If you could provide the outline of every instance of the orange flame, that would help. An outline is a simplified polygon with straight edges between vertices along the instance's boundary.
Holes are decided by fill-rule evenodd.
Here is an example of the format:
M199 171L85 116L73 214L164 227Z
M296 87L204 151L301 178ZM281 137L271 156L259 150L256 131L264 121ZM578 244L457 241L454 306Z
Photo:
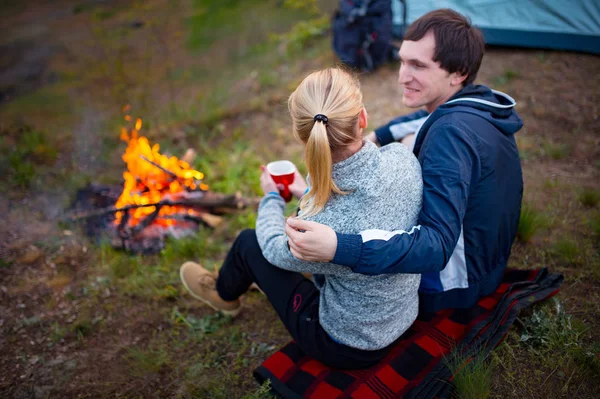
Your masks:
M121 140L127 142L128 146L122 158L127 163L127 171L123 173L124 181L124 189L115 206L120 208L130 205L141 205L157 203L164 199L167 194L175 194L193 191L208 191L208 186L202 182L204 174L194 169L186 162L174 156L168 157L159 152L160 148L158 144L151 145L147 137L137 135L142 126L142 120L138 118L135 122L135 127L129 130L123 127L120 136ZM178 214L194 215L195 211L179 206L162 206L157 218L154 222L166 226L176 224L176 220L167 218L169 215ZM155 206L130 209L128 222L129 226L135 226L145 217L155 211ZM116 212L115 224L120 224L125 212ZM126 114L126 120L131 120L130 116Z

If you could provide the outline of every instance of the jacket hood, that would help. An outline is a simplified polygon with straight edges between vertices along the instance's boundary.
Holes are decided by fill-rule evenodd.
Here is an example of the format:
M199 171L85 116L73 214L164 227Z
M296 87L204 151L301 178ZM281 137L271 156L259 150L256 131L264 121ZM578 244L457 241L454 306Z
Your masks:
M491 89L485 86L472 84L466 86L435 111L439 111L439 117L449 112L461 111L476 114L486 119L505 135L511 135L515 133L523 126L523 122L514 110L516 103L514 99L505 93Z

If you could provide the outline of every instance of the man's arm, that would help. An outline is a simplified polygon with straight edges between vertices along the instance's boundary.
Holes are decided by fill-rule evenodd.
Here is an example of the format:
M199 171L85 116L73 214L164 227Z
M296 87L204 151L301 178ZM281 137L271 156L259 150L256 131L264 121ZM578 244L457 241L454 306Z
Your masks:
M415 112L395 118L388 123L376 129L370 134L373 134L380 145L384 146L392 142L402 141L402 139L411 134L414 134L421 126L429 114L424 110L420 110ZM370 135L365 138L369 139Z
M394 273L422 273L442 270L450 258L460 235L468 198L471 181L479 176L479 164L475 145L465 133L450 125L443 125L429 132L427 150L421 153L424 185L423 208L419 217L419 224L408 231L385 232L372 230L356 235L339 234L315 224L305 225L296 221L288 221L286 232L290 238L290 245L293 254L307 260L317 261L326 258L334 263L349 266L356 272L367 274ZM294 230L293 228L307 230L304 234ZM316 254L315 247L321 252ZM333 250L330 245L335 242Z

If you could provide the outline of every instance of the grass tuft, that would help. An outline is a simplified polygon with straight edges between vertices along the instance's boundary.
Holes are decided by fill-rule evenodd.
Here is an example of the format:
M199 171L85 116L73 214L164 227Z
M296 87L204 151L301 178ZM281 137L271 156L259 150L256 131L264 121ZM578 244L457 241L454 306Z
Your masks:
M597 237L595 238L600 238L600 213L595 213L591 218L588 223L588 224L592 230L593 234Z
M510 69L506 69L502 74L502 75L497 76L492 79L492 84L495 86L503 86L520 77L520 74L516 71Z
M14 187L26 188L30 186L40 170L47 166L51 165L57 160L57 150L48 140L45 133L34 129L29 126L24 126L0 132L2 139L0 142L0 150L4 153L8 153L7 157L0 159L0 173L7 175L9 186Z
M568 238L562 238L552 246L551 252L557 256L561 260L567 263L576 263L581 252L578 244L574 241Z
M160 346L156 348L141 349L136 347L127 349L127 353L124 360L128 363L130 375L137 377L143 377L149 374L155 374L159 372L163 366L167 365L169 361L169 354L165 346Z
M595 189L589 188L585 188L580 191L578 198L583 205L587 207L593 207L597 206L600 201L600 191Z
M517 231L517 237L521 242L528 243L534 235L549 224L546 216L533 208L530 204L525 203L522 205L519 223Z
M566 158L570 155L571 151L571 146L566 144L556 144L548 142L542 143L541 149L542 155L547 156L553 160L561 160Z
M461 367L454 373L452 382L455 389L452 397L463 399L485 399L490 397L492 384L492 379L494 368L494 364L490 361L483 358L481 356L477 356Z
M182 324L187 326L196 334L201 337L205 335L215 333L223 327L232 323L232 317L223 316L219 312L212 314L199 318L189 314L187 315L182 314L177 307L173 307L171 314L171 321L175 324Z
M315 39L324 35L328 30L330 26L330 21L328 16L322 16L324 17L316 18L311 20L298 22L289 32L282 34L274 34L270 35L270 42L277 45L288 55L296 53L304 49Z

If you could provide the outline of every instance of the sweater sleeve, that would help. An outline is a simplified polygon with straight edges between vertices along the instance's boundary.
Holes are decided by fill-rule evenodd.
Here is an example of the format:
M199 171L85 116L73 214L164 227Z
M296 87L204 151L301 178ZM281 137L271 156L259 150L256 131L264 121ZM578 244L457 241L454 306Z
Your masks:
M420 127L429 114L424 110L420 110L415 112L395 118L387 124L375 129L375 133L377 137L378 141L381 146L384 146L392 142L401 140L404 137L409 134L415 133Z
M452 254L459 238L466 209L471 181L479 178L480 168L476 147L470 136L453 125L443 125L429 131L427 139L428 143L426 151L421 150L421 160L424 186L423 199L423 207L419 215L419 224L406 231L400 230L391 232L378 230L362 232L358 235L350 235L338 234L338 246L333 262L349 266L356 272L365 274L438 272L444 269ZM360 250L348 251L344 249L359 246Z
M297 259L291 253L288 246L288 239L285 233L285 219L284 215L285 203L279 195L273 195L269 194L264 197L259 206L256 224L256 232L259 245L266 260L273 265L285 270L318 274L349 275L353 273L349 268L331 263L317 262L310 262Z

